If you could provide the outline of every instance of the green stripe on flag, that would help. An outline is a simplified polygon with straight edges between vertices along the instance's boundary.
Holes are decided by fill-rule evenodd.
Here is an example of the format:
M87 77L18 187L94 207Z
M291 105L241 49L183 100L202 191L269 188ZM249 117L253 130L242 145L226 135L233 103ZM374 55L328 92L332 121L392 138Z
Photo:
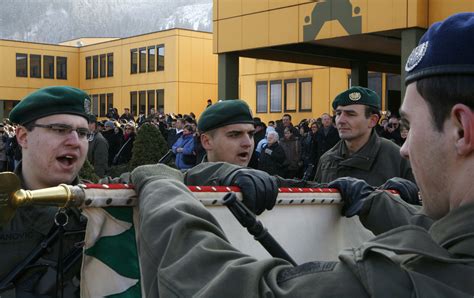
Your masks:
M128 222L133 224L133 210L132 208L124 207L107 207L102 209L104 210L114 217L119 220Z

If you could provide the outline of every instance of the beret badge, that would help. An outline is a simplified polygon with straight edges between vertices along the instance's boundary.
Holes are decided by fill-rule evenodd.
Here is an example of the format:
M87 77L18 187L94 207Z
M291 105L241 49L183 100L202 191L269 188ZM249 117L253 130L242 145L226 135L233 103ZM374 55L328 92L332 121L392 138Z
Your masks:
M429 43L430 42L426 41L417 46L412 52L409 57L405 66L405 70L408 72L414 69L420 62L424 56L427 50Z
M349 94L349 99L352 101L357 101L361 99L361 93L359 92L353 92Z

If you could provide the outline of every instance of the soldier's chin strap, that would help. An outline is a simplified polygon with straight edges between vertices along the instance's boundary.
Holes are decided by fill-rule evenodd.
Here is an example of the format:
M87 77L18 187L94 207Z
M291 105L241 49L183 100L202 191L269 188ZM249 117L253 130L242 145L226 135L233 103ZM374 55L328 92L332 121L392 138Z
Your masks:
M63 297L64 274L63 271L63 246L64 226L68 225L69 217L67 214L66 209L60 208L56 214L54 221L58 228L59 233L58 234L58 257L56 275L56 297Z

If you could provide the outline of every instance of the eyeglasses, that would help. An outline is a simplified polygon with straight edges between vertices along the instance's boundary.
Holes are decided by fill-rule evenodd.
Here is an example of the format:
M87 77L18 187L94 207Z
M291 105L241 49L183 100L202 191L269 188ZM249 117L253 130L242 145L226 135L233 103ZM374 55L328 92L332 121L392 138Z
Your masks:
M45 128L50 130L54 133L60 136L65 136L70 135L72 131L76 131L77 135L78 135L79 139L87 139L89 138L91 134L88 128L78 127L80 128L73 128L72 126L65 124L59 124L54 123L56 124L35 124L31 127L36 127Z

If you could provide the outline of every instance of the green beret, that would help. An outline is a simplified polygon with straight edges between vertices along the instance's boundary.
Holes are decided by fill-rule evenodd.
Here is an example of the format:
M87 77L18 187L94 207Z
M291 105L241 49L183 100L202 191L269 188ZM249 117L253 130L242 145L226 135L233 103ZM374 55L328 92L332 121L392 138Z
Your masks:
M333 109L335 109L339 106L344 106L356 104L364 105L373 107L379 110L381 109L381 101L377 93L367 88L358 86L354 86L336 96L332 104Z
M89 96L83 91L79 89L67 86L54 86L50 87L42 88L28 95L19 102L12 110L10 114L10 120L15 123L24 124L43 117L58 114L71 114L81 116L88 120L88 113L90 113L90 109L91 101Z
M245 123L254 124L252 113L249 107L245 101L238 99L231 100L227 100L221 101L207 108L201 115L198 122L198 127L199 131L204 132L218 128L224 126L232 124Z

